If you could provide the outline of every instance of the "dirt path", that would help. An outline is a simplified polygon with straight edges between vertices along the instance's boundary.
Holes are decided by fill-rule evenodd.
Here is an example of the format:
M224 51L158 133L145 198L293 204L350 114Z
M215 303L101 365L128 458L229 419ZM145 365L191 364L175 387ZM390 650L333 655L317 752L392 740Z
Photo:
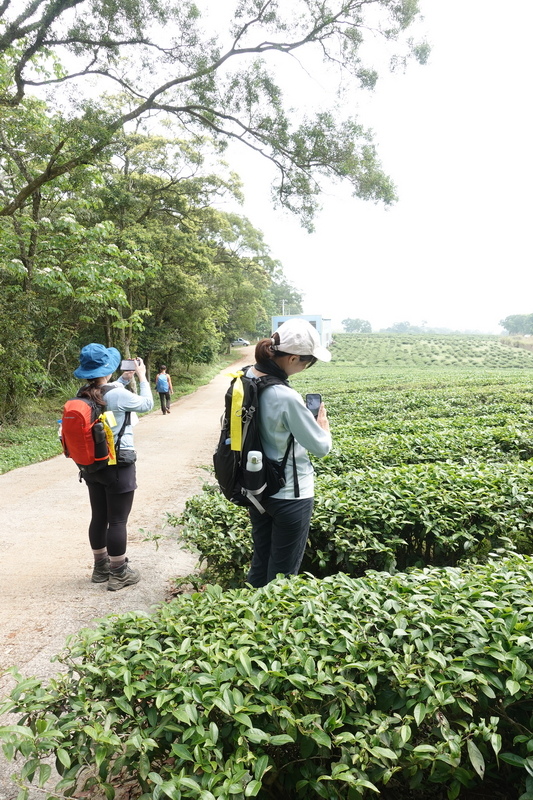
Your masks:
M15 470L0 476L0 698L12 687L12 678L4 670L16 664L23 674L45 677L57 672L57 664L50 664L50 658L61 650L66 637L109 613L148 609L166 598L169 578L190 573L196 564L194 555L181 551L173 540L161 540L158 550L153 542L144 541L146 533L157 534L162 532L166 512L180 512L188 498L200 489L206 474L202 467L210 463L217 436L223 398L232 366L226 368L209 384L174 402L170 416L157 411L142 418L135 431L138 488L129 522L129 559L142 573L141 583L115 593L107 592L106 585L90 584L91 556L87 536L89 506L86 485L78 483L75 465L62 456L37 464ZM0 751L0 800L10 800L17 795L7 777L12 771ZM251 363L253 347L249 347L237 365Z

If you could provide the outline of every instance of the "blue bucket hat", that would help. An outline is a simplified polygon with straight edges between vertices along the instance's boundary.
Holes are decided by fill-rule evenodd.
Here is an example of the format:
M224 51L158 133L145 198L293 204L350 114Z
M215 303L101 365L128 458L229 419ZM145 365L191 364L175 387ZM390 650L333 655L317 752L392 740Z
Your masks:
M74 377L82 379L91 379L105 376L114 372L118 368L121 358L119 351L113 347L107 348L99 343L90 343L81 349L79 358L80 362L80 366L74 371Z

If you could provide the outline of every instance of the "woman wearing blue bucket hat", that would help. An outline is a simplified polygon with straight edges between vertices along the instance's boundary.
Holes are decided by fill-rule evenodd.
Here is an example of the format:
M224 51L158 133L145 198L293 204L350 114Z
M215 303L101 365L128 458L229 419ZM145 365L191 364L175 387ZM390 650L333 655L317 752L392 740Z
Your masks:
M120 453L124 460L120 465L104 467L93 473L81 468L81 474L88 487L92 514L89 529L89 539L94 558L94 567L91 580L96 583L107 582L108 590L115 591L138 582L141 578L139 572L131 567L126 556L127 536L127 523L137 485L133 436L133 426L138 422L136 412L150 411L153 407L153 399L149 383L146 378L146 368L141 358L135 359L136 365L135 370L124 371L117 381L110 383L110 379L119 366L121 359L119 350L96 343L90 343L81 349L79 366L74 372L75 377L86 380L77 395L88 399L107 412L112 412L110 423L116 441L120 431L124 428L120 442ZM139 395L125 389L135 373L139 381ZM131 417L128 424L127 413Z

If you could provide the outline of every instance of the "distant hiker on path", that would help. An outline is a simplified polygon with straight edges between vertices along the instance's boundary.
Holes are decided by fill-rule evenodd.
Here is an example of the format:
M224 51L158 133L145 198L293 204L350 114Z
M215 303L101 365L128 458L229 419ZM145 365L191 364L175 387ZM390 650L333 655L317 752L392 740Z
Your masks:
M92 516L89 528L89 538L94 558L94 567L91 580L95 583L107 582L108 591L115 591L140 581L140 573L129 566L126 556L127 538L127 523L137 486L133 429L138 421L136 412L147 412L153 408L153 399L149 383L146 378L146 368L141 358L135 360L137 365L135 370L125 371L117 381L108 385L121 360L119 351L114 347L107 348L101 344L91 343L82 348L80 355L80 365L74 372L75 377L86 380L86 384L79 390L78 397L87 398L102 411L113 412L110 424L115 442L122 433L116 463L91 472L81 468L80 472L88 487ZM135 373L139 381L139 395L125 389Z
M160 397L161 410L163 414L170 413L170 402L173 391L172 383L170 375L166 372L167 368L165 365L161 365L160 370L156 377L155 387Z
M256 364L248 371L251 376L273 375L282 379L283 383L266 387L260 395L260 433L265 453L272 460L281 462L287 449L290 436L295 438L285 470L286 485L276 494L263 500L264 514L252 506L249 510L252 525L253 557L247 580L254 587L264 586L279 574L298 574L307 542L314 501L314 472L306 450L321 458L328 454L332 443L326 411L322 402L316 419L306 406L301 395L288 385L288 378L312 366L317 360L330 361L331 353L322 346L316 329L306 320L296 318L284 322L270 339L261 339L255 347Z

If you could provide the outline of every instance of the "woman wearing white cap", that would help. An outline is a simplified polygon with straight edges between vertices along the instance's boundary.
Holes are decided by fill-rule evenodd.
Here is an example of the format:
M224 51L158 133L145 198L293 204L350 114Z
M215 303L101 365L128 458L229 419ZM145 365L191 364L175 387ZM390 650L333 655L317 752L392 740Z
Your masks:
M256 364L248 371L248 376L274 375L284 382L266 387L260 395L260 433L264 451L268 458L281 462L288 448L290 437L294 437L294 447L290 447L285 473L285 486L276 494L261 501L265 511L264 515L255 508L250 508L254 550L247 581L254 587L264 586L279 574L298 574L306 546L314 500L314 471L306 451L318 457L324 457L331 448L331 438L325 406L321 404L317 420L306 407L301 395L288 385L288 378L313 365L317 360L330 361L331 353L321 345L317 330L308 322L300 318L294 318L283 323L271 338L259 341L255 350Z

